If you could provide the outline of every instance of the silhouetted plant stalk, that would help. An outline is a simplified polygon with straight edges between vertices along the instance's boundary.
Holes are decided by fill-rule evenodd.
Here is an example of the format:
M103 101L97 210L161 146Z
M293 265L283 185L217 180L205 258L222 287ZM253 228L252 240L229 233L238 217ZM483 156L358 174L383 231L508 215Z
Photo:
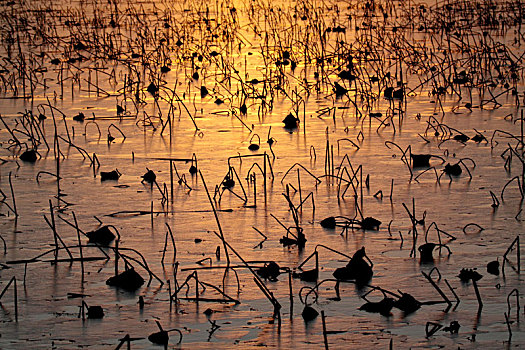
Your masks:
M164 268L164 260L167 248L168 242L168 233L171 239L173 250L173 265L177 260L177 251L175 242L173 234L170 226L166 223L167 231L165 236L165 240L162 257L161 260L161 264Z
M452 302L449 299L439 287L436 283L431 277L431 273L427 274L423 271L422 272L423 275L427 280L434 288L443 299L443 300L448 306L445 312L448 312L452 306ZM441 276L436 268L433 268L438 272L440 280ZM458 302L459 304L459 299Z
M0 301L4 295L7 291L10 286L13 285L12 289L13 289L14 298L15 314L15 321L18 322L18 298L17 281L15 276L13 276L6 285L0 294Z
M510 253L514 250L516 251L516 258L517 270L515 269L513 265L509 265L516 270L518 274L520 273L521 269L520 256L521 258L520 245L520 239L519 234L512 242L506 251L503 256L502 269L501 268L503 276L505 276L505 269L506 263L510 263L510 261L507 256Z
M513 295L515 295L516 299L516 318L518 325L520 321L520 313L519 290L515 288L507 295L507 317L510 318L511 312L511 304L510 300Z
M215 207L213 203L206 184L203 177L202 173L199 169L199 174L203 183L206 193L213 211L216 222L218 227L221 240L223 244L224 251L226 255L227 265L228 267L230 264L230 258L228 253L227 244L224 238L224 237L217 212Z
M322 323L323 329L323 338L324 342L325 350L328 350L329 348L327 334L326 319L325 315L324 310L321 310Z
M253 269L230 244L226 242L222 234L214 232L217 237L220 238L224 245L228 247L243 263L247 267L254 277L254 281L268 299L272 304L274 308L274 312L273 317L278 319L280 324L280 314L281 306L277 299L273 295L273 294L265 285L261 280L257 273Z
M61 238L58 233L56 229L54 212L53 211L53 207L50 199L49 202L49 206L50 212L51 222L49 221L45 215L44 214L44 218L46 222L52 230L54 239L55 251L55 262L58 258L58 247L59 249L58 241L61 241L60 242L68 254L71 260L73 258L72 254L67 246Z

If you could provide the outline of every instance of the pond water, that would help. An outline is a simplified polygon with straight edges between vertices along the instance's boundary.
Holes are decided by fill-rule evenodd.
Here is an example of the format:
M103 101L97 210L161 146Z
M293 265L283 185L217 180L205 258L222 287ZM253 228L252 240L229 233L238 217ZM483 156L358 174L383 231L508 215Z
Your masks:
M5 247L0 254L2 302L0 348L117 348L127 334L134 349L156 348L147 336L160 330L156 321L169 333L168 348L347 348L520 348L525 344L522 275L520 271L519 236L524 230L522 206L524 180L523 151L523 3L519 1L248 1L16 1L1 1L1 65L0 188L5 196L1 207L0 232ZM336 282L333 273L363 246L373 265L373 277L359 288L352 280ZM395 307L384 315L358 310L363 304L408 293L424 304L408 315ZM107 279L132 267L147 281L133 292L107 285ZM290 277L312 253L318 252L320 285ZM82 234L106 225L121 237L100 249ZM274 261L281 269L276 279L255 278L256 270ZM79 317L82 301L105 311L102 319ZM418 246L439 242L430 261L421 261ZM457 278L463 268L476 270L484 277L475 283ZM305 246L283 246L279 239L299 234L306 238ZM504 274L488 274L486 264L497 259L501 266L507 253ZM413 167L409 154L433 155L425 167ZM324 314L307 323L302 316L305 304ZM367 216L381 221L378 230L359 228ZM39 151L35 163L19 159L27 149ZM444 173L447 164L459 164L462 173L455 177ZM323 228L320 221L336 216L336 229ZM102 173L118 170L118 180L101 181ZM156 174L156 185L142 180L149 168ZM297 127L286 129L282 120L291 114ZM456 320L461 325L457 332L443 330ZM315 268L314 257L302 266L305 271ZM276 316L271 298L282 307ZM427 335L435 323L441 328ZM476 287L483 305L480 311Z

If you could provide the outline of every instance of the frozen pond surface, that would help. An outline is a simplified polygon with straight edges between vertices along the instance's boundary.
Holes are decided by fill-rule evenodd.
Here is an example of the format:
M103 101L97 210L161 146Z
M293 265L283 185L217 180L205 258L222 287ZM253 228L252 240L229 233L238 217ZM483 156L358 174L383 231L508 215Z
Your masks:
M299 1L267 4L263 1L109 1L16 1L0 2L2 50L0 188L6 197L1 208L0 233L6 248L0 251L0 290L16 278L17 317L12 283L2 297L0 348L115 348L128 333L133 349L156 348L146 337L160 329L170 330L168 348L322 348L326 338L329 348L414 348L523 348L523 275L518 273L520 255L514 240L523 232L522 193L524 184L522 106L524 102L522 2ZM115 241L99 249L80 233L84 262L82 268L75 219L84 234L106 224L118 231L119 273L131 266L147 281L133 293L105 284L115 273ZM346 265L352 255L362 247L373 264L373 277L360 289L351 281L336 282L332 272ZM408 316L395 307L386 315L358 310L367 300L374 302L405 292L424 304ZM232 248L255 270L273 261L281 268L275 281L262 280L280 306L280 320L274 318L274 307ZM288 276L318 250L320 286ZM476 283L484 308L479 312L474 284L457 278L462 268L474 269L484 276ZM104 308L103 319L79 318L81 302ZM368 217L382 221L377 231L342 226ZM421 262L418 248L426 242L445 245L434 249L433 261ZM502 259L510 245L504 275L487 273L487 263ZM458 333L440 330L426 337L427 321L447 328L454 320L461 324ZM301 317L305 302L325 316L325 333L321 315L307 323ZM412 168L408 148L412 154L433 155L428 166ZM304 247L282 245L280 238L305 233ZM38 149L36 162L21 161L20 157L28 149ZM323 228L319 223L327 217L339 217L336 229ZM53 222L62 242L55 264ZM296 128L284 129L283 119L290 114L299 121ZM443 174L446 165L459 163L460 176ZM118 169L119 180L101 181L102 173ZM149 168L156 174L156 185L140 181ZM228 174L235 183L230 192L223 183ZM154 276L149 282L140 252ZM315 268L314 257L303 266L304 271ZM436 288L423 276L430 273ZM68 246L75 261L71 260L63 245ZM217 210L220 231L211 205ZM226 244L231 267L227 269ZM436 289L443 291L450 307Z

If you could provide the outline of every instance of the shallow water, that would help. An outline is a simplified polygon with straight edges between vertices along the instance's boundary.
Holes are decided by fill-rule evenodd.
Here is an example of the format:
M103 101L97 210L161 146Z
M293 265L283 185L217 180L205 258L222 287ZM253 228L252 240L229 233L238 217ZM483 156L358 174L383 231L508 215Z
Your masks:
M407 317L394 308L390 317L358 310L370 288L357 289L353 283L340 283L340 300L335 302L335 281L321 283L316 301L309 295L308 304L325 314L329 348L389 347L391 340L394 348L483 348L522 347L525 341L520 322L525 316L516 307L516 297L510 297L511 342L505 320L508 294L515 289L523 293L523 277L506 264L505 277L487 274L485 264L501 257L523 228L520 192L516 180L500 195L507 181L523 173L517 154L507 172L502 154L510 143L523 158L519 142L523 96L520 26L508 25L502 36L497 26L477 26L474 19L484 13L474 5L461 13L467 3L451 3L455 16L468 18L473 24L454 28L474 49L484 41L500 55L510 51L520 79L510 80L508 61L499 56L504 79L496 78L496 69L481 52L479 65L452 40L451 49L433 11L447 14L443 3L429 2L424 13L418 13L419 3L377 2L375 11L358 2L299 2L268 6L259 1L218 2L211 4L176 1L128 3L83 2L4 4L3 24L16 23L17 33L35 33L41 28L54 40L29 46L23 34L20 49L29 65L46 67L47 72L34 75L39 82L28 99L17 98L7 81L14 78L18 96L22 95L23 79L16 75L18 48L6 29L2 31L4 66L2 117L10 129L21 129L21 115L27 110L48 117L42 123L50 149L39 144L40 158L33 164L18 160L21 151L4 125L1 130L0 188L13 208L9 180L11 174L18 218L3 204L0 222L7 252L1 254L1 287L16 276L18 299L18 322L15 318L14 290L10 287L2 298L0 348L115 348L127 333L135 339L131 348L152 348L146 336L158 331L157 320L165 330L178 329L184 337L179 345L177 331L170 332L169 348L292 347L320 348L324 345L322 317L306 324L301 317L303 296L314 284L292 279L293 309L290 304L288 274L283 271L276 282L264 282L282 306L280 323L272 318L273 308L241 261L230 251L231 264L238 267L224 274L226 263L223 242L212 232L219 231L202 178L212 197L228 172L229 157L259 155L230 160L246 191L246 202L227 190L214 201L224 238L243 258L257 267L274 260L281 268L296 269L320 244L350 256L363 245L375 272L369 284L395 293L408 292L421 302L443 300L422 274L438 268L442 278L435 282L454 303L449 311L446 304L426 305ZM75 257L79 257L77 231L58 217L73 223L73 211L83 232L97 229L99 221L117 228L121 236L118 247L137 249L164 284L155 279L132 294L105 284L115 271L114 252L106 248L111 260L84 262L84 284L80 262L53 262L53 252L32 263L10 264L53 250L53 233L43 217L50 218L51 199L58 233ZM324 175L363 166L354 183L360 211L383 222L378 231L323 229L318 222L328 216L359 218L351 185L343 197L337 179ZM414 201L417 220L427 213L415 246L425 243L425 230L433 223L457 239L452 241L440 235L452 253L434 251L434 262L423 264L412 254L412 224L403 204L411 209ZM179 285L195 270L201 281L218 287L241 304L181 300L170 303L169 279L173 293L175 261ZM440 176L445 164L465 160L473 179L464 171L459 177L441 176L439 183L431 170L414 181L397 148L386 145L387 140L413 152L438 155L446 161L430 160ZM307 239L303 250L278 243L287 232L272 215L288 227L295 226L285 194L287 187L295 207L311 193L297 217ZM441 122L472 137L478 129L488 141L459 143L427 130L427 122ZM319 246L320 280L333 279L332 272L349 260ZM465 68L472 78L471 86L450 85L445 95L432 94L435 84ZM463 284L457 276L462 268L476 268L484 276L478 283L483 305L481 315L472 283ZM99 320L78 318L82 298L69 298L67 293L82 293L87 304L103 306L105 317ZM384 85L392 85L401 80L414 91L402 101L384 99ZM351 51L360 86L337 78ZM461 326L458 334L440 331L427 338L424 329L428 321L446 326L457 320ZM167 189L167 204L158 188L140 182L147 168L155 171L160 189ZM53 119L60 137L60 181L42 171L57 174ZM301 119L297 130L284 130L282 119L291 112ZM511 18L517 2L499 2L496 14ZM171 193L169 157L192 190L174 179ZM322 46L317 32L339 26L347 27L346 33L330 34ZM88 158L66 142L69 134L72 143L100 161L95 174ZM100 172L118 169L122 175L118 181L101 181ZM250 169L255 162L262 169L266 152L274 177L267 168L265 197L263 171ZM163 81L157 104L147 88L151 81ZM161 265L168 224L176 242L176 258L170 241ZM287 50L298 68L274 64ZM365 83L379 72L393 77L370 87ZM336 80L351 90L337 99L332 86ZM189 174L191 156L195 154L202 176ZM427 58L415 55L405 43L419 43ZM83 247L83 256L104 256L95 246ZM333 151L333 170L325 165L327 141ZM457 62L450 63L438 55L445 45ZM260 150L253 152L247 149L256 133L260 138ZM513 140L498 134L490 144L495 129L519 136ZM73 51L71 35L89 48ZM79 111L96 122L71 120ZM438 243L438 232L431 228L427 241ZM367 116L380 111L387 125ZM148 274L140 265L129 261L147 281ZM136 84L140 75L140 104L135 103ZM411 30L412 23L428 25L427 31ZM513 267L518 266L515 248L508 256ZM160 67L171 60L171 72L160 74ZM367 299L377 301L384 296L376 289ZM210 287L200 297L219 298ZM516 87L517 98L503 86L507 82ZM433 79L429 65L445 72ZM492 209L491 190L502 203ZM457 304L444 280L448 281L461 302ZM483 101L498 94L498 106ZM255 172L255 187L244 178ZM471 91L472 111L464 106ZM139 310L138 296L144 296L145 307ZM275 143L266 143L270 127ZM195 296L194 280L186 295ZM134 84L122 91L131 74ZM234 192L243 195L236 177ZM131 58L144 44L141 58ZM422 61L407 68L407 62L417 58ZM159 45L163 34L168 39L163 49ZM202 84L211 92L201 98ZM190 57L195 52L203 55L203 61ZM208 318L203 312L210 307L214 312ZM212 321L220 327L211 335ZM382 18L380 4L390 16ZM117 26L112 29L109 19L116 18ZM247 107L246 116L240 113L243 102ZM179 101L169 91L175 86ZM78 54L82 61L67 62ZM117 116L117 104L126 110ZM500 43L509 51L497 52ZM62 249L58 258L69 258ZM413 169L415 177L425 169ZM304 269L315 267L312 259ZM40 27L28 26L22 18ZM161 131L170 114L170 124ZM214 30L206 31L206 20ZM319 184L305 169L320 179ZM472 222L483 228L467 227Z

